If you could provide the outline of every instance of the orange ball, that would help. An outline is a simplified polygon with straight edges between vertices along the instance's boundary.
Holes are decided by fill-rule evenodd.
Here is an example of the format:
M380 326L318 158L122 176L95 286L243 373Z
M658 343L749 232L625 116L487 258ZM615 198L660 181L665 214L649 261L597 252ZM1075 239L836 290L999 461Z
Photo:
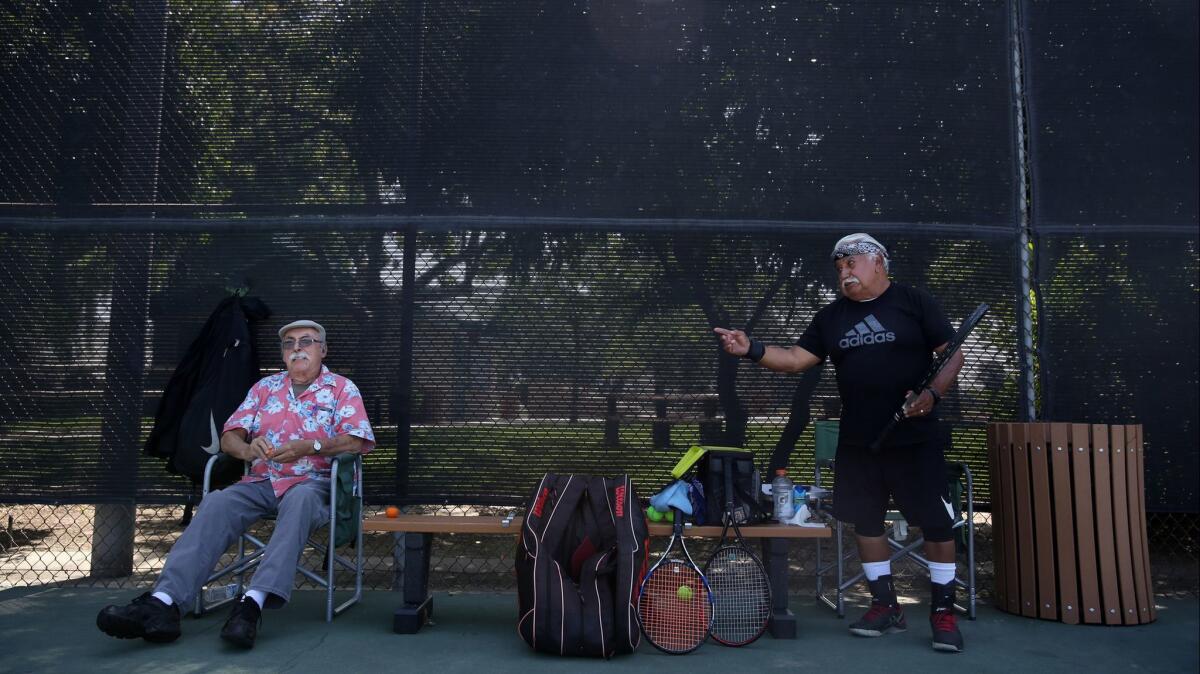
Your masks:
M386 517L391 518L395 518L399 516L400 512L399 508L392 506L388 506L385 511Z

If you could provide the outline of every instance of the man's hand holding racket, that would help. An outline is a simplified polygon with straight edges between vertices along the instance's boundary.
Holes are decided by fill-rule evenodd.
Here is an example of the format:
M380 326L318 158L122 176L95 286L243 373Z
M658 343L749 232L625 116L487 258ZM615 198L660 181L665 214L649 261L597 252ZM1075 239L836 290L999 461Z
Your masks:
M905 418L926 416L931 413L935 404L935 400L930 390L926 388L915 394L911 390L906 392L905 397L905 402L903 406Z
M990 308L986 303L978 306L961 324L949 342L939 348L937 353L924 377L915 390L919 393L909 391L899 411L894 414L870 446L872 452L879 452L887 437L902 419L929 415L937 401L933 387L939 379L943 380L942 386L947 386L956 376L963 361L960 350L967 337Z

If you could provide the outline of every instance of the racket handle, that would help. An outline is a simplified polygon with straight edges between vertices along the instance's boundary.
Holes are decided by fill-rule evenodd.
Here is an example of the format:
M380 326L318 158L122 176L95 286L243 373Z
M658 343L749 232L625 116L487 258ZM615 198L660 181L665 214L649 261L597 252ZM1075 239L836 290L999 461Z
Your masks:
M870 450L874 453L879 453L883 443L891 432L902 418L901 412L896 412L874 441L870 444Z
M682 537L684 522L683 523L684 514L681 510L673 506L670 507L673 514L673 535L676 537Z

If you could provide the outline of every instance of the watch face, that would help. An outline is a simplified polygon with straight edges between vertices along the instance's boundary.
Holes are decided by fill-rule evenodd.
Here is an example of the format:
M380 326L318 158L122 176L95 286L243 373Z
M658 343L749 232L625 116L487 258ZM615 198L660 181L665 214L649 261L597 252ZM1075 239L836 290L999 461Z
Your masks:
M314 442L314 451L315 453L319 453L322 449L322 445L320 441L318 440Z

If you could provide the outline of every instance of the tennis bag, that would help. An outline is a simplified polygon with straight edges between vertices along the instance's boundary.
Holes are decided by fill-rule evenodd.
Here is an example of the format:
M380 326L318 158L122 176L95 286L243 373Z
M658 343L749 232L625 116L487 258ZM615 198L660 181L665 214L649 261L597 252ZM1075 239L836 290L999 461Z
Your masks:
M648 566L648 524L628 476L612 478L546 473L531 496L516 553L519 601L518 633L537 652L608 658L618 653L632 653L641 641L637 612L637 593Z

